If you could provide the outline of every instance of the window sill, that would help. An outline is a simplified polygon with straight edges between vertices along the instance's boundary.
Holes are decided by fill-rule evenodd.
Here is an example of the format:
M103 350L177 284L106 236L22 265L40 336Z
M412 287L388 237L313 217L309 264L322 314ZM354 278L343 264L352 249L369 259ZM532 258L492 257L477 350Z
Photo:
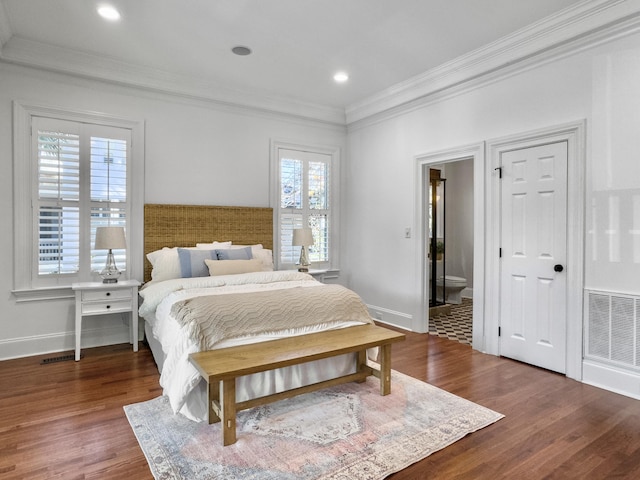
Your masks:
M12 290L13 295L15 296L18 303L27 302L48 300L61 299L69 299L75 297L70 285L68 286L50 287L46 288L28 289Z

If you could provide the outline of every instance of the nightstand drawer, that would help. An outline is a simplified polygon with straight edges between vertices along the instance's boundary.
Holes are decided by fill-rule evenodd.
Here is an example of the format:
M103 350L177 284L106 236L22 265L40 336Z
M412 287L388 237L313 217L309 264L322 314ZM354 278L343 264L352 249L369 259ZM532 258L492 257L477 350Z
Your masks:
M131 311L132 308L130 300L124 300L119 299L112 301L104 301L92 303L83 303L81 308L82 312L82 315L103 314L113 312L115 313Z
M99 301L103 300L105 301L112 300L131 299L132 291L130 287L125 289L101 290L87 290L82 292L82 301Z

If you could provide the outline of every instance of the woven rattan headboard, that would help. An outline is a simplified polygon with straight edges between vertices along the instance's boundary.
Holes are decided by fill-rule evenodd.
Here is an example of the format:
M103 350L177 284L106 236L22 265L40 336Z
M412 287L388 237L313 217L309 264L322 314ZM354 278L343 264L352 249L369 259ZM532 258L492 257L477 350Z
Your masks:
M210 243L214 241L231 241L235 244L251 245L262 244L265 248L272 249L273 241L273 212L271 208L210 206L156 204L146 204L144 208L144 279L148 282L151 278L151 266L146 257L147 253L167 247L195 246L196 243Z

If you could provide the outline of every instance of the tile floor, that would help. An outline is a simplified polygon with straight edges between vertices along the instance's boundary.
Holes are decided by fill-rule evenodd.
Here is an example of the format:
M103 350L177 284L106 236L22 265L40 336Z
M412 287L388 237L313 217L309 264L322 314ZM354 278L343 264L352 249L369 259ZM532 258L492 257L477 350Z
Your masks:
M434 316L429 319L429 333L435 335L457 341L464 344L472 345L472 299L463 298L461 305L451 305L451 313L447 315L443 314Z

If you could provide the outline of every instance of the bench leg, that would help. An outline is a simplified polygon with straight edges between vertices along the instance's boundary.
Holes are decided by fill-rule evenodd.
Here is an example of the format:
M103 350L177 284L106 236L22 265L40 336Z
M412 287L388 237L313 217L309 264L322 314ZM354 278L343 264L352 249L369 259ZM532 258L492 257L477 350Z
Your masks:
M220 422L220 419L216 412L214 408L214 403L219 405L220 401L220 381L211 381L208 385L208 423L211 424L215 423Z
M235 382L235 378L222 381L222 419L223 445L225 446L230 445L236 442L236 403Z
M357 357L357 372L362 372L366 370L367 368L367 364L366 357L367 359L367 354L366 350L362 350L364 351L359 351ZM362 383L366 381L366 377L365 379L359 380L358 379L357 383Z
M380 381L381 395L388 395L391 391L391 344L387 344L380 347Z

